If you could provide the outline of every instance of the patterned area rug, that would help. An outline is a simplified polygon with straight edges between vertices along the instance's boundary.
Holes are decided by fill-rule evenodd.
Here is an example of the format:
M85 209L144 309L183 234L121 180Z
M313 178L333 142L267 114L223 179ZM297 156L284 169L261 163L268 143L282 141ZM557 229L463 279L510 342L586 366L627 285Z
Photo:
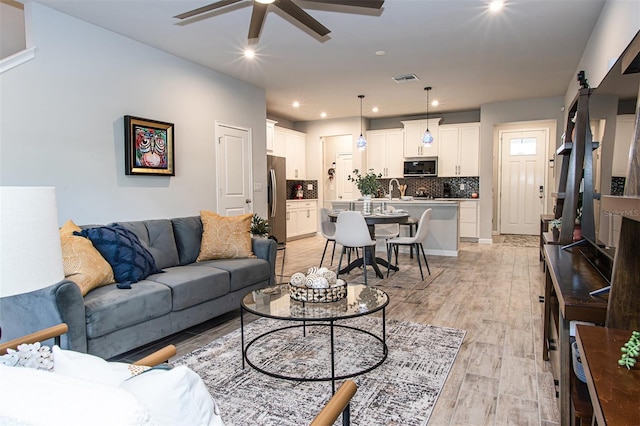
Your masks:
M508 234L501 236L505 238L502 243L505 245L520 247L539 247L540 241L540 237L536 235L517 235Z
M427 422L464 338L465 331L401 321L389 320L386 325L388 356L382 365L370 372L357 376L353 379L359 387L351 404L351 420L353 425L423 425ZM274 378L261 373L248 366L243 370L241 366L240 329L229 334L175 361L175 365L187 365L201 376L221 409L222 417L226 425L260 425L297 426L309 423L331 396L331 382L304 382ZM307 335L303 337L300 328L292 328L274 333L250 347L248 353L251 360L271 372L308 377L323 377L330 375L328 327L307 327ZM382 354L382 345L371 336L345 328L336 328L336 375L346 374L375 364ZM245 326L245 341L269 330L291 324L263 318ZM380 318L364 317L348 320L347 324L381 335L382 324Z

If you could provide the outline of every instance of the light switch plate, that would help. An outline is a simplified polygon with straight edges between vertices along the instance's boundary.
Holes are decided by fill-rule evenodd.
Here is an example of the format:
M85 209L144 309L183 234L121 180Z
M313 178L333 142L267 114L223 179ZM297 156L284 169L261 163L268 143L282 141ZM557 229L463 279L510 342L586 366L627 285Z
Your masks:
M262 192L262 183L257 182L255 183L254 184L254 192Z
M308 184L307 186L307 190L311 190L309 191L313 190L313 184Z
M460 190L464 190L465 189L465 185L466 184L462 183L460 185Z

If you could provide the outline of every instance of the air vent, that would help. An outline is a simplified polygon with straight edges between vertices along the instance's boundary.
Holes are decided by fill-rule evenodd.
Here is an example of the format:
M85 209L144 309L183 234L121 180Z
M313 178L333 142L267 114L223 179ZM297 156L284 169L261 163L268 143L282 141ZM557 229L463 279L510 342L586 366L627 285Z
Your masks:
M405 75L395 76L391 78L397 83L404 83L412 81L417 81L420 79L414 74L407 74Z

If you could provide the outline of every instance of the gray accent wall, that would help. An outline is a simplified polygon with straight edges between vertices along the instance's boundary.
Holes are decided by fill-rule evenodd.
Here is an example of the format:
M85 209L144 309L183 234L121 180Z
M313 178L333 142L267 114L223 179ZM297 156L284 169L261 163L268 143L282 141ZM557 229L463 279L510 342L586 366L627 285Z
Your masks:
M254 211L264 217L266 213L266 103L264 90L192 63L32 2L32 34L36 51L35 58L0 75L0 185L56 186L59 222L72 219L79 224L197 215L201 209L216 210L216 122L249 129L252 139L253 182L260 183L265 190L253 193ZM175 123L175 176L125 176L123 115L129 115Z

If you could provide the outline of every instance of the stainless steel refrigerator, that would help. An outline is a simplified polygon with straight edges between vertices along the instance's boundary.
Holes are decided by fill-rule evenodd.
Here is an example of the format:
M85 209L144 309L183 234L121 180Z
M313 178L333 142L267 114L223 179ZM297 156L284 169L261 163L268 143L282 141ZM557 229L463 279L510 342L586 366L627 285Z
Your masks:
M268 220L270 227L270 235L274 237L279 244L286 244L286 159L282 157L273 156L267 155L268 186L267 194L268 198Z

